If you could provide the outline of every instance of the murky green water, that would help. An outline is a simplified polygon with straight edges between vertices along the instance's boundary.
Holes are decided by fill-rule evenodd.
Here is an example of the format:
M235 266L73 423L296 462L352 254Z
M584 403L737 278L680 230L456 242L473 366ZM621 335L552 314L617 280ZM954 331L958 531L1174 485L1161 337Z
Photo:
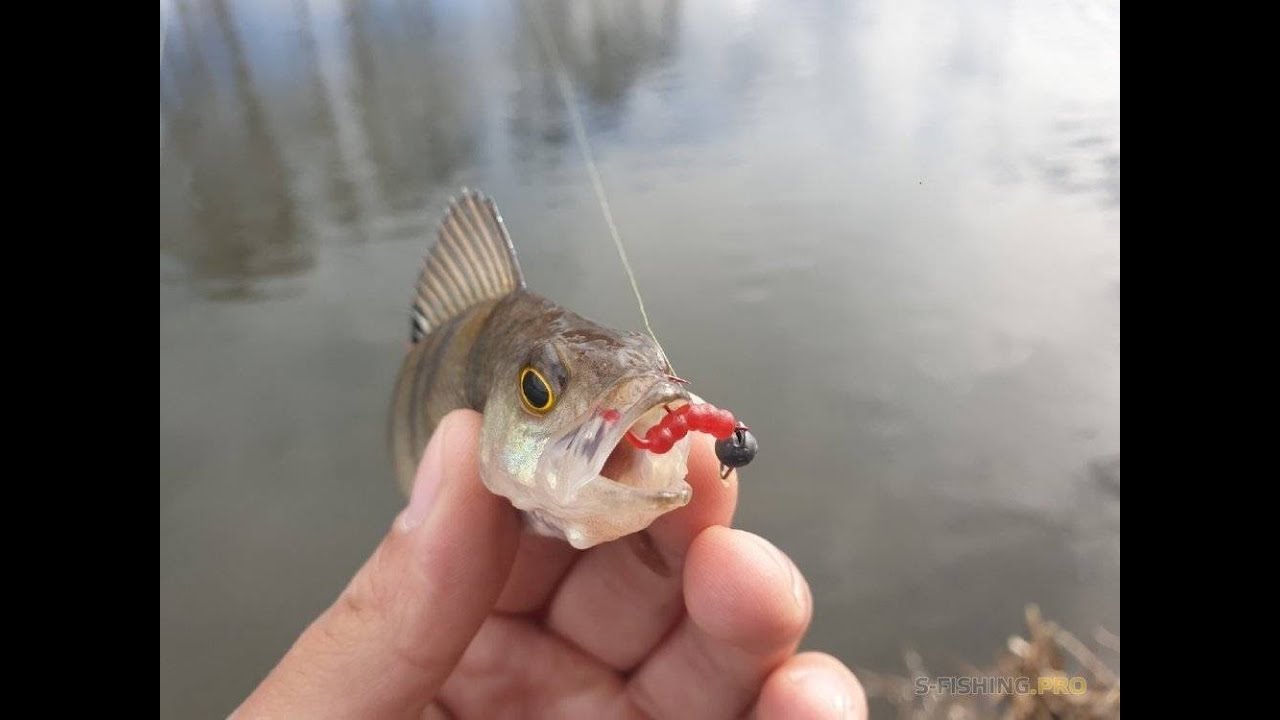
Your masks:
M656 330L676 365L701 394L750 420L762 453L744 476L739 525L774 539L812 580L818 614L807 642L863 667L901 672L901 649L914 646L944 669L960 658L983 663L1017 630L1027 601L1086 636L1097 624L1119 631L1119 2L813 2L560 0L543 5L581 100L591 139ZM172 0L162 3L160 101L160 715L225 716L364 559L400 506L385 448L386 406L407 333L407 306L419 259L447 196L468 184L499 199L532 288L594 319L634 329L640 322L522 0L369 3Z

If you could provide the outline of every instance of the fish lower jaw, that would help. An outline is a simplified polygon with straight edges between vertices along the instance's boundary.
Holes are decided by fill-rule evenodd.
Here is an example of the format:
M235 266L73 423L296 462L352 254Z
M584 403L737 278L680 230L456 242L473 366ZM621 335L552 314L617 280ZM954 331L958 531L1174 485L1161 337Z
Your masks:
M496 478L485 480L490 489L509 498L515 507L525 512L531 528L537 533L563 539L577 549L584 549L643 530L663 514L687 505L692 500L692 489L685 479L687 474L688 439L683 439L666 454L660 455L625 448L636 455L629 455L626 467L614 473L618 480L600 473L559 488L549 488L535 479L532 484L513 487ZM567 494L556 491L571 488Z
M645 529L660 516L688 504L692 498L692 488L682 478L669 488L656 491L637 492L605 477L600 477L584 486L571 507L531 504L527 507L516 506L525 512L532 528L537 533L563 539L576 549L586 549L602 543L609 542Z

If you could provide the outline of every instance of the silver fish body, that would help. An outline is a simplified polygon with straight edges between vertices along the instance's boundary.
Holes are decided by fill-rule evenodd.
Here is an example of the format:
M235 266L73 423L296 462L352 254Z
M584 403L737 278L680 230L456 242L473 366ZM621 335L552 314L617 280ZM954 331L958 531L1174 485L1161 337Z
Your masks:
M413 307L412 344L398 377L392 403L391 444L397 480L407 493L428 439L442 417L456 408L471 408L484 414L479 463L485 485L526 513L534 529L584 549L643 529L660 515L688 503L692 492L685 479L689 439L684 437L666 454L636 450L622 440L628 428L641 435L672 409L692 400L682 384L674 380L666 357L651 336L603 327L527 290L509 238L493 203L480 194L466 192L449 206L436 245L425 259Z

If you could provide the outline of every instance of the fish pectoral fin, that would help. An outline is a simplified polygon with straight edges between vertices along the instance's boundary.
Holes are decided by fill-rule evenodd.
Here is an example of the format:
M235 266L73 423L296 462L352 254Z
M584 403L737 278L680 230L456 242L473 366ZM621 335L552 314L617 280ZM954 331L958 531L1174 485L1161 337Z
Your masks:
M478 303L503 297L526 286L509 235L493 201L484 195L464 188L460 196L452 199L439 226L436 242L425 258L417 284L412 309L411 341L418 342L434 329Z

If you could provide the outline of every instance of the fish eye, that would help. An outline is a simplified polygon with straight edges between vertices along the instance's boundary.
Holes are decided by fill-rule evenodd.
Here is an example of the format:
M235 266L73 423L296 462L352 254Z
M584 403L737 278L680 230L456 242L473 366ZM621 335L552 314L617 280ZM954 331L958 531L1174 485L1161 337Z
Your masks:
M544 414L553 408L557 399L548 382L538 370L531 366L525 366L521 371L519 378L521 399L527 410L539 415Z

